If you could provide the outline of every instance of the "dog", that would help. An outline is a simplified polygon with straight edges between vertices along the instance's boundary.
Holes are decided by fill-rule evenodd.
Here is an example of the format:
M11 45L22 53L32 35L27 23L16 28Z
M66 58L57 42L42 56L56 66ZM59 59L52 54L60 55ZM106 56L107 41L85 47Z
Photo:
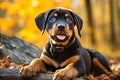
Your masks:
M80 30L81 32L83 22L81 18L75 13L70 10L62 8L56 8L44 12L39 15L35 18L35 21L37 26L40 30L43 35L46 29L49 39L45 45L45 46L41 55L40 58L37 58L32 61L29 65L21 68L20 70L20 74L24 76L33 76L37 74L39 72L45 72L50 71L54 72L53 80L70 80L70 79L75 77L87 75L92 74L96 76L104 73L108 75L110 75L112 72L106 59L102 54L95 50L82 47L82 46L79 41L75 35L75 29L73 28L77 27L77 31L80 37L81 37L81 35Z

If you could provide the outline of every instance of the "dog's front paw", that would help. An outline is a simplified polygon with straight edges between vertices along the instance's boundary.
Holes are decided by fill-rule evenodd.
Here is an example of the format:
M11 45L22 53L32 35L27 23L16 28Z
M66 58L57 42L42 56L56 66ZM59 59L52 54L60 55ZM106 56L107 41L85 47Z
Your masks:
M69 80L73 77L72 74L72 73L65 69L60 69L58 70L54 73L53 80Z
M30 77L35 75L39 72L40 68L35 66L36 65L27 65L29 66L25 66L21 68L19 73L23 76L26 77Z

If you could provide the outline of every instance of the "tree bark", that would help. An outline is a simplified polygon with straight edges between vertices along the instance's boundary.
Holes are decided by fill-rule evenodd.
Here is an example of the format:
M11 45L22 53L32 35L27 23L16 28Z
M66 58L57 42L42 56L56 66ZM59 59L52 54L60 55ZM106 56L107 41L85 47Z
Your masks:
M116 39L115 34L115 30L114 26L115 28L114 21L114 1L112 0L110 0L110 18L111 16L110 22L110 26L111 38L111 43L113 47L112 48L114 49L116 45Z
M22 77L19 73L19 69L15 68L11 69L5 68L4 69L0 69L0 80L52 80L53 74L51 73L39 73L38 75L31 77ZM71 80L87 80L83 77L79 77L81 78L74 78Z
M117 15L116 14L117 20L116 18L117 22L117 26L118 30L116 35L117 37L117 44L118 48L117 46L116 49L120 49L120 35L119 37L120 33L120 0L115 0L115 5L114 6L116 7L116 11Z
M95 44L95 35L94 37L95 32L94 27L94 23L92 17L93 19L92 14L91 5L90 1L92 0L87 0L85 1L86 3L87 15L88 19L88 23L91 29L91 35L90 33L91 37L91 40L92 44Z
M14 62L18 64L28 64L35 58L41 57L40 56L42 51L37 47L36 46L32 44L27 42L15 37L12 37L6 36L2 34L0 34L0 59L4 59L6 56L10 55L10 60L8 61L13 62Z

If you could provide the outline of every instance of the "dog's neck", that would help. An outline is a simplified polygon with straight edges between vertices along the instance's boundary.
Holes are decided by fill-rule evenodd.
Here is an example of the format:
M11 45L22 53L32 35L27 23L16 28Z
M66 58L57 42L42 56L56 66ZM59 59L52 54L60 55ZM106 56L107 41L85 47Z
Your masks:
M50 40L50 47L51 45L50 50L51 53L62 52L66 49L64 48L67 48L72 45L75 41L75 36L72 36L69 40L67 44L66 45L60 44L56 44L51 41L53 40Z

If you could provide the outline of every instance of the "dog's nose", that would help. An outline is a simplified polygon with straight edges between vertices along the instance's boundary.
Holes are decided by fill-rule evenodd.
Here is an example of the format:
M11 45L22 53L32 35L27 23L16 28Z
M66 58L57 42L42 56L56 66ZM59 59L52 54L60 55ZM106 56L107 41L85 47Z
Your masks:
M63 24L58 24L57 26L58 30L64 30L65 29L65 25Z

